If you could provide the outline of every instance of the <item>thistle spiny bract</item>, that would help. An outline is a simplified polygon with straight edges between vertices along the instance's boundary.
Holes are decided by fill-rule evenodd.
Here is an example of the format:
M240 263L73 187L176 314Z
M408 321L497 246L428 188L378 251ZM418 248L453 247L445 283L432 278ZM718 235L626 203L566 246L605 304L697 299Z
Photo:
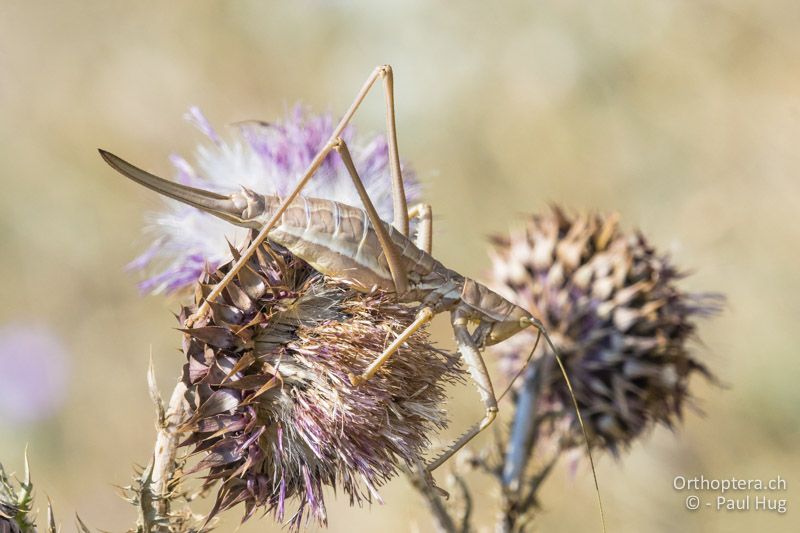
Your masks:
M355 388L347 375L360 372L382 352L392 338L414 320L414 308L396 304L390 294L362 294L341 283L326 278L292 255L265 243L213 305L211 315L187 329L183 348L188 360L184 374L192 407L185 445L192 445L202 459L186 473L203 472L208 486L217 484L218 492L212 515L242 502L245 520L261 509L282 521L286 516L295 528L311 516L323 525L326 519L323 487L340 487L352 504L380 500L376 489L396 474L399 468L419 461L430 443L428 434L446 426L444 385L462 379L456 357L431 347L425 331L416 332L374 378ZM229 262L198 285L197 302L205 296L230 267ZM179 318L183 322L195 309L184 308ZM296 501L296 510L287 512L287 502Z

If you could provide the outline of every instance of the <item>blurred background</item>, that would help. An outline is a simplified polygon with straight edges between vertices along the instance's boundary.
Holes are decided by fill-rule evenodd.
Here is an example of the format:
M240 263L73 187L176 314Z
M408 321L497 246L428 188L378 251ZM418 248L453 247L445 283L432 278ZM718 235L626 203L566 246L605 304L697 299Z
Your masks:
M725 292L730 304L722 317L701 324L700 355L728 387L722 390L697 379L694 390L704 414L690 412L679 432L657 430L618 461L602 456L598 470L611 531L796 531L800 523L800 413L798 346L800 234L800 77L800 5L790 1L515 2L500 8L415 0L373 3L352 1L242 2L124 2L36 3L6 0L0 4L0 274L4 285L0 315L0 458L9 469L20 471L27 442L41 506L49 495L67 532L75 511L93 527L119 532L133 524L134 510L117 497L113 486L128 484L133 463L145 464L152 449L154 415L144 381L151 349L163 392L170 391L182 365L174 317L176 298L140 296L125 265L148 244L142 233L144 214L161 206L160 199L118 177L98 158L96 147L110 148L143 166L171 176L170 152L191 156L200 135L181 118L190 105L199 105L217 127L245 119L275 119L297 100L340 115L375 64L390 63L394 68L401 156L417 169L435 216L434 255L463 274L480 278L489 266L485 238L556 202L572 209L618 210L626 228L640 228L691 274L684 288ZM674 476L787 479L788 513L686 511L683 493L672 489ZM330 497L330 531L429 531L432 527L417 496L400 477L382 490L386 504L358 510ZM584 465L572 476L563 465L542 492L541 531L599 531L591 475ZM482 409L471 388L453 390L454 432L478 419ZM375 91L355 120L361 132L383 131L383 98ZM485 484L476 491L478 514L489 529L494 486ZM279 531L281 527L267 519L250 521L240 531ZM226 515L219 529L232 532L240 518L236 510ZM443 321L433 328L441 345L452 345Z

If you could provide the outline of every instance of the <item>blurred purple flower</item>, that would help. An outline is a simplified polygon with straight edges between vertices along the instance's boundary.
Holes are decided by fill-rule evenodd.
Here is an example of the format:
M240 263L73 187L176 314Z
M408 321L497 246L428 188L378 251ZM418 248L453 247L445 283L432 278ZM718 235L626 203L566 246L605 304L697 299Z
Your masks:
M68 357L67 352L60 338L51 330L45 326L19 323L10 323L0 327L0 412L0 424L13 423L20 424L38 421L55 414L62 405L66 393L68 377Z
M280 121L272 123L252 121L237 124L237 135L229 143L219 135L198 108L192 107L184 117L199 129L211 142L197 147L194 164L175 154L170 159L176 170L176 180L181 183L222 193L234 192L246 187L262 194L288 195L299 181L309 164L330 136L335 126L331 114L313 115L305 106L297 105ZM152 275L140 284L141 291L150 293L173 292L191 286L207 268L212 271L230 259L230 252L226 240L238 247L248 238L248 230L236 227L213 216L167 199L167 209L151 216L150 227L155 237L153 244L128 267L134 270L146 269ZM356 166L368 192L382 218L392 220L392 203L387 141L383 135L377 135L366 141L357 137L354 128L348 127L342 136L350 147ZM337 154L330 154L302 194L311 197L326 198L357 206L362 205L344 166ZM412 171L404 165L403 174L408 198L411 202L418 197L419 189Z

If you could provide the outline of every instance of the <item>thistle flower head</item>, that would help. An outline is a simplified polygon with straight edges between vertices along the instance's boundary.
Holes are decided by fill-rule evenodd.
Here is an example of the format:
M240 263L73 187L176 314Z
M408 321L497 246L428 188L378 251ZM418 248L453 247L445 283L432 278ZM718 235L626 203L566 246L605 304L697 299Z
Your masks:
M194 164L177 155L171 157L178 181L184 184L221 193L235 192L245 187L263 194L287 195L292 191L313 159L324 146L336 126L330 114L314 115L298 104L281 121L270 123L252 121L237 125L235 138L226 141L213 127L197 108L191 108L186 117L207 137L208 142L197 147ZM151 215L150 229L154 236L152 246L129 265L133 269L145 269L154 274L139 285L142 291L151 293L172 292L188 287L198 280L208 264L212 270L231 259L225 240L239 247L247 238L247 231L194 208L168 200L166 208L161 212ZM358 136L351 125L341 134L349 147L360 176L381 218L392 220L392 205L388 147L385 137L381 134L367 139ZM302 195L340 201L350 205L362 205L344 165L336 154L330 154L303 191ZM403 175L409 202L416 198L419 190L411 170L404 165Z
M379 500L377 488L397 473L399 467L417 462L429 444L428 433L446 425L444 385L462 377L455 358L430 346L426 332L417 332L374 378L355 388L347 374L357 374L378 357L394 336L414 320L414 309L395 303L389 295L357 293L346 285L327 279L293 256L265 243L213 305L211 315L187 329L183 348L188 361L184 373L193 412L185 428L190 432L184 444L193 447L201 459L188 473L204 472L207 485L218 485L216 503L211 514L243 503L245 520L261 509L296 526L310 517L324 524L326 516L322 487L339 487L354 504ZM229 269L230 263L204 278L198 289L198 302ZM186 307L179 318L183 321L194 309Z
M493 268L494 288L541 319L558 346L593 444L617 452L657 423L672 427L680 418L689 393L689 378L694 374L710 374L692 354L686 344L696 331L695 320L719 311L721 296L683 292L675 283L683 276L664 255L657 252L641 233L626 234L618 229L616 216L591 215L569 216L556 207L547 214L530 217L525 230L494 239ZM551 357L545 358L539 367L542 388L536 400L540 434L547 433L562 447L573 447L583 441L566 384ZM495 348L503 357L511 376L533 344L533 334L522 333Z

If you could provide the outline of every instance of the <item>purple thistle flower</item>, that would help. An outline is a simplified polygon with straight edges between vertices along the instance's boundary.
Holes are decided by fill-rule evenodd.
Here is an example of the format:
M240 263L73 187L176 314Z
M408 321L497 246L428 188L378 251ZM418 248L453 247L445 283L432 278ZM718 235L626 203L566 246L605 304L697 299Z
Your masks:
M238 124L236 135L228 142L220 136L197 107L192 107L185 117L212 142L198 146L193 164L176 154L170 158L176 170L176 179L181 183L221 193L235 192L244 186L261 194L287 195L297 184L310 163L330 136L335 125L331 114L313 115L304 106L296 105L281 122L269 123L252 121ZM186 288L199 279L207 267L212 271L231 258L226 240L238 248L247 238L247 231L189 206L168 200L165 210L150 216L150 231L155 237L151 247L127 266L132 270L144 270L153 273L139 285L145 293L170 293ZM342 136L350 146L354 161L367 190L381 217L386 220L392 220L392 204L388 149L385 137L379 134L368 140L357 137L353 127L347 127ZM361 203L348 174L338 155L330 154L302 193L306 196L331 199L359 207ZM403 174L409 202L417 198L419 190L412 171L404 165Z

